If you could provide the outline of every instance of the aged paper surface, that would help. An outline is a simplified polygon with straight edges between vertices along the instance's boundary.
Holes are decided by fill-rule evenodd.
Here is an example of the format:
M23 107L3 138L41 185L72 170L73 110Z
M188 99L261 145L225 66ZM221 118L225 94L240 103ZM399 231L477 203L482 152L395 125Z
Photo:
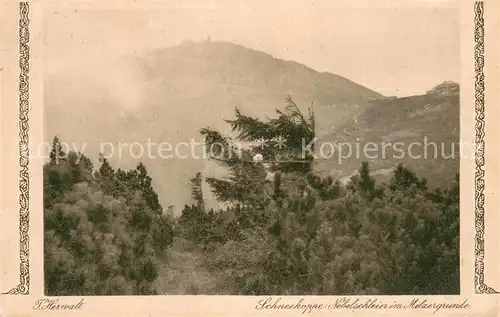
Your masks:
M498 217L499 133L500 103L499 5L498 1L354 1L329 1L251 2L203 1L99 1L2 1L0 86L1 96L1 314L7 316L50 314L199 316L373 314L497 316L500 287Z

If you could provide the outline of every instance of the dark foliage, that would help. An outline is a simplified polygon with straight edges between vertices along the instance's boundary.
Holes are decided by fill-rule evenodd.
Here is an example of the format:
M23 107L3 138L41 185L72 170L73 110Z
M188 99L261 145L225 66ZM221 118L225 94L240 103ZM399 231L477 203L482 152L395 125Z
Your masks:
M213 272L229 284L235 285L239 294L389 294L393 295L410 294L459 294L459 182L455 182L448 190L430 193L421 180L409 170L401 166L396 170L390 183L377 185L369 175L369 168L365 162L360 170L360 176L355 178L345 187L336 182L311 174L301 180L294 178L291 183L300 185L284 188L278 183L274 184L280 191L267 206L261 208L236 206L216 213L204 213L194 206L185 208L179 222L184 231L184 237L199 244L207 253L208 264Z
M260 171L265 167L248 159L225 161L232 174L229 179L206 179L220 201L233 202L232 207L208 214L196 206L185 208L179 222L184 238L195 242L206 252L207 264L212 271L240 294L391 294L457 294L459 289L459 178L446 189L428 190L426 179L420 179L414 172L400 164L394 171L388 184L378 184L371 175L368 163L363 162L359 171L346 186L330 177L321 177L309 169L293 168L279 162L273 165L275 173L272 182ZM227 120L241 141L253 141L260 138L271 140L281 134L293 138L313 138L312 125L293 107L286 112L278 112L281 118L265 121L244 116L237 110L235 120ZM276 155L251 147L246 154L263 153L266 158L276 161ZM231 152L231 140L211 130L210 134L227 142L226 154ZM286 153L292 153L299 146L291 144Z
M45 278L45 294L50 295L106 295L155 294L153 283L158 273L158 262L163 250L173 241L173 219L163 212L144 165L139 164L136 169L126 172L122 170L114 171L107 160L102 158L99 171L93 174L91 161L83 155L71 152L64 158L59 151L44 168ZM60 147L59 141L55 139L53 153Z
M200 173L190 180L195 205L185 206L175 224L175 237L182 242L168 249L178 256L170 271L179 272L183 258L202 263L204 281L217 281L214 288L220 293L252 295L271 294L295 295L328 294L377 294L381 295L424 294L459 294L459 177L446 188L429 189L426 181L401 164L397 166L387 183L377 183L370 173L369 164L363 161L358 173L345 185L334 179L314 173L312 156L300 157L303 142L307 144L314 139L314 116L311 110L307 119L289 98L289 106L283 111L278 111L278 118L263 120L242 115L237 109L235 120L228 120L239 142L266 141L267 147L250 145L238 153L234 140L208 128L200 130L209 144L219 145L212 158L227 166L231 176L225 179L206 178ZM93 173L90 160L76 153L63 154L59 142L56 138L50 162L44 166L45 236L45 288L48 295L90 295L155 294L154 282L158 279L160 254L174 242L174 221L163 209L153 188L146 168L142 163L131 171L114 170L107 160L101 156L99 170ZM205 207L202 181L207 182L218 199L228 204L228 208L217 210ZM287 141L279 152L275 145L282 137ZM182 289L196 288L195 281L191 280ZM257 154L262 154L263 162L252 160Z

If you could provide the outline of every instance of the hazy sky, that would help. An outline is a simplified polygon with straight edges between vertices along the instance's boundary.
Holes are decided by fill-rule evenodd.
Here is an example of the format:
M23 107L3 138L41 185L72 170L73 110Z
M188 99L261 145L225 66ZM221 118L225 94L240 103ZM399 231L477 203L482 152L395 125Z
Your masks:
M176 45L185 40L202 40L206 39L230 41L255 49L264 51L276 57L299 62L316 70L336 73L383 94L402 96L423 93L433 86L445 80L459 81L460 72L459 11L453 4L421 3L401 5L366 2L347 3L331 2L289 2L269 1L254 3L246 2L206 2L187 1L183 3L170 2L154 3L109 7L96 2L85 4L58 4L47 7L44 13L45 65L52 70L83 60L113 59L120 55Z

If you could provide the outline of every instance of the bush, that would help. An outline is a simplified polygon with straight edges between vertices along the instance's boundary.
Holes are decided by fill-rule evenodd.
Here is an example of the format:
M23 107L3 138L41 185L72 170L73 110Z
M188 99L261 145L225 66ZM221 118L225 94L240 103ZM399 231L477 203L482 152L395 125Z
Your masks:
M45 233L44 246L45 291L46 295L147 295L156 293L153 284L158 275L158 266L161 253L171 242L173 238L172 220L161 209L157 201L157 197L148 182L149 178L142 163L136 170L127 172L121 171L115 173L108 163L103 160L99 173L92 177L92 165L88 159L83 157L78 161L76 153L69 153L68 157L57 161L53 160L44 166L44 192L45 200L44 211Z
M401 166L396 169L389 184L376 184L369 175L368 165L363 163L359 177L355 177L345 188L330 179L319 178L315 175L304 176L301 180L294 178L292 185L282 191L281 198L260 209L230 209L220 212L214 219L230 213L236 218L225 229L235 231L232 238L222 239L207 257L209 268L224 280L237 286L237 293L246 295L273 294L307 295L314 294L371 294L388 295L417 294L459 294L459 195L458 180L447 190L428 192L425 180L419 178L411 171ZM198 232L197 240L199 244L205 243L203 230ZM207 217L198 226L214 226Z

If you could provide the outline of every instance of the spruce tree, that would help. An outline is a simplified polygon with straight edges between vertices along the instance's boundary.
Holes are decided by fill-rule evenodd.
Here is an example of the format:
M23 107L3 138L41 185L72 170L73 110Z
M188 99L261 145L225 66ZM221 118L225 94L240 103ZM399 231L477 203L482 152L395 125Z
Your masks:
M313 142L315 136L314 125L314 114L311 106L307 116L302 113L294 101L288 96L286 107L282 110L276 109L277 117L264 119L243 115L239 109L235 109L235 119L226 121L236 135L235 139L223 135L217 131L207 128L201 129L201 134L205 138L207 153L210 158L226 166L229 170L230 176L224 179L210 178L205 178L216 197L221 201L237 203L246 206L264 206L269 202L276 190L272 185L267 183L265 175L271 172L296 173L305 175L313 169L313 155L307 152L303 156L303 147ZM257 155L262 155L263 162L254 162L253 158ZM239 143L246 146L235 146Z
M191 184L192 198L196 201L197 205L197 206L200 210L204 210L205 209L204 204L204 199L201 186L202 186L202 173L198 172L195 177L190 180Z
M56 135L53 139L51 151L49 155L51 165L52 164L59 164L59 161L65 158L66 156L65 152L63 151L61 143L58 137Z

